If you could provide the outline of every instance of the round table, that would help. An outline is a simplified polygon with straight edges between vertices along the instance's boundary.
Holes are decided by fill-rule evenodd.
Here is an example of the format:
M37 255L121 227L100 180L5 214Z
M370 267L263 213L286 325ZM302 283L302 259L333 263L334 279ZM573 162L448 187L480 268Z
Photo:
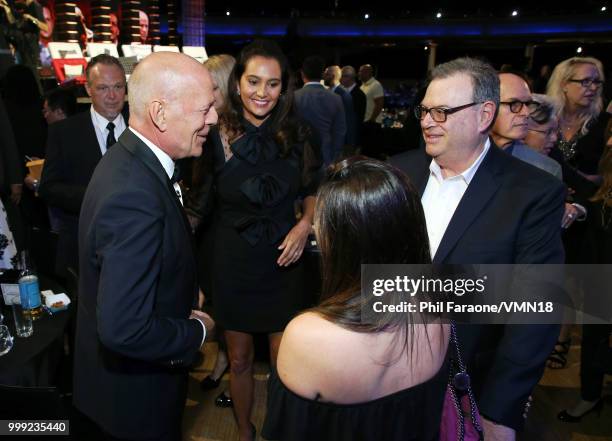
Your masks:
M74 306L70 304L67 310L57 312L50 316L44 311L40 319L33 321L34 334L29 337L21 338L16 336L12 308L8 306L2 306L2 313L5 317L4 321L14 339L13 348L7 353L0 357L0 384L4 385L25 386L48 386L56 384L59 363L63 352L64 332L73 312ZM55 282L40 279L41 286L45 289L52 289L55 293L64 292Z

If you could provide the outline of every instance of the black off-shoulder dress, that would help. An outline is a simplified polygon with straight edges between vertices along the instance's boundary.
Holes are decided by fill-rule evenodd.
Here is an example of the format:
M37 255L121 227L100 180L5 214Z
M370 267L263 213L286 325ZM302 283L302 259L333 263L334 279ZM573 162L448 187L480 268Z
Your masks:
M205 155L212 155L213 174L211 194L214 199L212 203L212 221L205 235L207 266L202 268L208 278L213 301L215 318L224 329L246 332L271 332L282 331L290 319L298 312L310 306L308 294L303 292L305 274L301 260L287 268L280 268L276 262L281 253L278 247L296 222L294 203L297 199L315 194L321 171L320 155L315 146L306 140L293 145L288 154L283 155L269 130L268 121L257 127L244 120L245 133L230 146L233 156L226 162L220 135L217 129L212 130L205 146Z
M275 371L271 373L268 384L267 412L262 433L264 439L288 441L438 441L443 402L448 380L448 356L445 362L435 376L423 383L368 402L353 404L336 404L305 399L289 390L282 382Z

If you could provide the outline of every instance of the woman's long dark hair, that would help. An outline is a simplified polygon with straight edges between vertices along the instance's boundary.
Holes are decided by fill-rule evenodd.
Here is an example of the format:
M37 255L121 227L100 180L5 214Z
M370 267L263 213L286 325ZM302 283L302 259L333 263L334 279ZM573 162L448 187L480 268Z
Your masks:
M221 117L221 124L230 136L230 141L245 130L242 124L243 106L241 98L237 91L242 76L250 59L257 56L276 60L279 64L281 69L281 94L277 104L270 114L268 125L270 131L281 148L281 155L284 157L288 155L293 143L303 141L308 135L307 128L297 123L293 113L294 89L294 83L288 61L278 45L272 41L264 40L256 40L243 48L230 75L228 86L229 105L227 113Z
M406 345L410 336L409 327L415 323L410 313L376 313L373 320L363 320L362 309L365 301L361 294L361 264L426 264L431 262L425 219L419 196L407 177L402 172L383 162L362 157L351 157L329 167L327 180L319 188L315 212L315 223L318 242L321 250L323 283L321 304L312 310L330 321L355 332L378 332L398 328L404 331Z

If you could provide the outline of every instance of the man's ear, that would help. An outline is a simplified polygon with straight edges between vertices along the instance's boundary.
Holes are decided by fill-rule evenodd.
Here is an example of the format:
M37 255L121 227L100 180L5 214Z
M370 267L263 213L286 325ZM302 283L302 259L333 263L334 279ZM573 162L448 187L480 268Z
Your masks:
M90 87L87 81L85 84L85 89L89 97L93 96L92 95Z
M480 132L486 132L493 124L494 120L496 116L496 106L494 102L490 101L485 101L482 105L480 114L479 129Z
M167 126L165 114L166 108L166 103L156 100L149 103L148 110L150 119L160 132L164 132L167 130Z

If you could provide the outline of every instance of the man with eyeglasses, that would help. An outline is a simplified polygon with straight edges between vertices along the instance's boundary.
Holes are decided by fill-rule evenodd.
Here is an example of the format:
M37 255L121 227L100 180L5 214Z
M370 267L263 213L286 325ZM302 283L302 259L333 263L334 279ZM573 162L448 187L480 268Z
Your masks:
M425 142L425 149L406 152L391 159L392 164L405 171L421 194L433 263L452 264L510 264L563 263L563 251L559 224L563 213L564 187L559 180L505 153L492 143L488 135L497 113L499 104L499 81L496 71L488 64L476 59L461 58L437 66L431 73L431 80L422 102L415 109L415 116L419 119ZM514 440L517 431L522 429L530 395L542 375L545 362L558 336L559 325L489 325L468 324L458 326L459 337L483 420L484 435L487 440Z
M126 117L122 113L125 101L126 83L124 69L117 59L109 55L101 54L91 59L86 69L87 84L85 88L92 101L90 109L49 126L45 163L38 192L49 207L53 207L60 216L56 263L56 271L58 275L65 276L67 267L78 269L78 217L85 191L96 165L109 148L113 146L126 127Z
M533 100L528 84L519 74L508 72L499 73L500 85L500 109L494 125L491 131L491 137L498 146L513 156L523 161L549 173L563 182L562 169L560 164L553 159L536 151L524 143L529 131L530 123L532 123L531 116L538 108L539 104ZM567 203L561 224L564 228L568 228L575 220L583 220L586 215L586 209L581 205Z
M552 159L537 152L525 145L524 140L528 133L528 126L530 119L530 114L537 109L538 103L532 100L531 92L527 83L519 74L508 72L503 72L499 74L500 84L500 105L499 112L491 131L491 137L495 144L513 156L547 172L562 180L562 174L560 165Z

